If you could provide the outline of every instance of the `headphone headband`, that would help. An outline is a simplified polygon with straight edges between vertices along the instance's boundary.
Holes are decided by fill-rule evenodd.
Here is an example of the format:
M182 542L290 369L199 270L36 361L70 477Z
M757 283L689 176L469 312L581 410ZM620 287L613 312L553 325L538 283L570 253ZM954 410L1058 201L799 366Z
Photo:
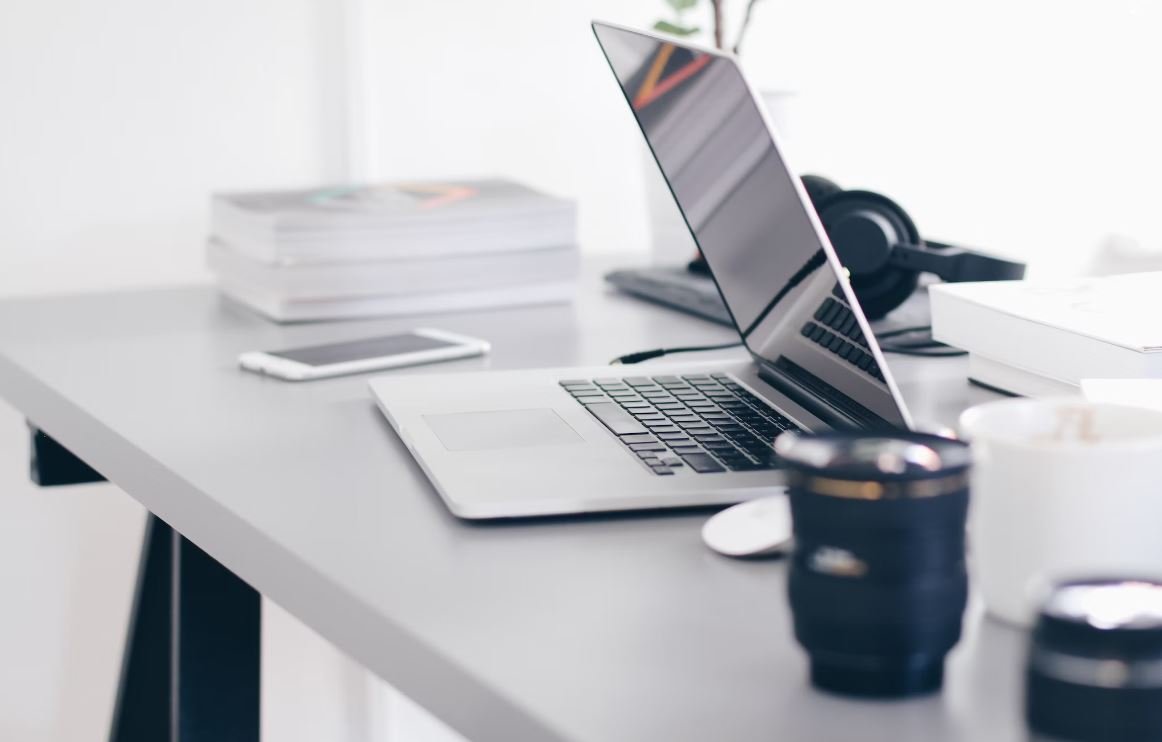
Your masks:
M805 175L802 180L823 225L843 264L848 270L861 305L870 319L880 318L904 302L916 288L921 272L930 272L947 281L976 281L1021 279L1025 271L1024 263L1003 259L963 247L924 241L912 219L900 205L882 194L865 190L844 190L834 182L821 176Z

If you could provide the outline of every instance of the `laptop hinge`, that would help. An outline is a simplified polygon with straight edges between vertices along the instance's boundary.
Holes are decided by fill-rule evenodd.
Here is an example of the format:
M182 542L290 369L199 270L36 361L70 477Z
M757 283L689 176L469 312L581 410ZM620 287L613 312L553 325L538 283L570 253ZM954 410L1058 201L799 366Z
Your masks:
M784 357L772 362L757 358L760 378L832 427L838 429L881 429L894 427L891 423L862 405L797 364Z

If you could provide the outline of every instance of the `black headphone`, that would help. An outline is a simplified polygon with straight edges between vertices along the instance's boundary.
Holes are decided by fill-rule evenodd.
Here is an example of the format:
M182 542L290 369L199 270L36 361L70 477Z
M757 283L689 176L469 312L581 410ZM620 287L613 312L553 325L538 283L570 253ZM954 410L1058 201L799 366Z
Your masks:
M829 179L814 175L803 175L802 182L841 261L850 274L850 280L866 316L878 320L903 303L917 287L921 272L930 272L949 282L1021 279L1024 275L1026 264L987 255L967 248L923 240L911 218L900 206L885 196L866 190L845 190Z

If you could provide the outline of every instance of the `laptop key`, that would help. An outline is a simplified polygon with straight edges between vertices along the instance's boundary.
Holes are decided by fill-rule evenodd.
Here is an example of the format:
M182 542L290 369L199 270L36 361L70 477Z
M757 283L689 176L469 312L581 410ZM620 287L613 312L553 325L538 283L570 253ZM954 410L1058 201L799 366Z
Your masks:
M682 446L680 445L675 445L672 449L676 454L682 455L702 453L703 449L695 445Z
M612 402L589 404L586 408L605 425L610 431L619 436L646 433L647 429L631 415Z
M727 466L732 468L736 465L740 465L752 462L752 459L742 454L735 451L727 451L711 450L710 452L718 458L723 463Z
M766 449L768 445L759 438L747 432L742 432L731 435L732 439L741 446L748 448L752 447Z
M636 452L663 452L667 450L665 446L659 443L635 443L628 445L630 449Z
M628 445L632 444L651 443L658 443L657 439L646 430L644 430L640 433L628 434L622 434L621 437L622 442Z
M726 462L728 467L733 471L755 471L767 469L769 467L763 464L744 459L737 461L732 461Z
M682 456L683 459L690 468L699 473L707 473L722 472L727 470L720 463L707 453L690 453Z
M673 475L673 471L671 467L661 464L650 466L653 472L659 475Z

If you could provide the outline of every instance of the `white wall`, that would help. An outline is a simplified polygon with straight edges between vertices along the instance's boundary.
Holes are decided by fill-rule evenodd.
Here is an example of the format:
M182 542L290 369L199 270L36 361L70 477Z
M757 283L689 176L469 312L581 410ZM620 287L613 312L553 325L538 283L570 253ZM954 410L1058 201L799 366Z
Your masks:
M369 76L378 95L371 109L380 138L373 170L381 177L451 176L493 171L520 178L552 191L580 198L582 243L593 251L644 250L648 240L647 223L642 213L642 149L589 28L590 18L601 17L642 25L653 21L662 0L571 0L567 1L523 0L397 2L377 0L378 30Z
M203 238L210 189L310 183L325 175L337 156L325 138L332 120L323 113L332 94L326 91L328 38L319 31L331 5L321 0L162 2L146 0L40 0L0 3L0 82L4 113L0 118L0 294L189 280L201 274L200 246Z
M50 491L39 490L27 483L26 432L21 417L0 401L0 587L5 592L0 613L0 740L98 742L107 732L143 521L141 508L109 485L90 485Z
M1102 243L1116 234L1162 252L1162 229L1153 217L1156 173L1162 168L1162 103L1155 90L1162 49L1153 39L1162 22L1162 6L1151 0L988 0L939 4L924 0L761 0L744 54L745 65L761 87L795 89L790 152L802 170L827 174L848 186L877 188L903 203L932 238L960 241L1031 259L1038 273L1079 271ZM379 175L455 174L487 169L503 171L581 198L588 249L643 249L648 240L641 212L642 156L634 127L584 23L592 16L642 25L659 15L663 0L604 0L393 3L379 0L385 18L375 71L382 100L375 110L384 138L375 164ZM727 1L727 12L737 21L743 0Z
M504 172L581 199L585 245L590 250L643 250L647 242L641 144L586 25L593 16L645 26L664 11L662 0L426 0L162 3L126 0L102 3L54 0L0 7L0 89L7 95L0 130L0 197L5 205L0 293L187 279L200 274L205 195L214 188L301 184L341 176L345 160L343 9L365 8L360 37L368 47L368 171L384 178ZM792 152L803 169L826 173L850 185L880 188L908 207L926 232L1048 262L1076 263L1112 234L1162 249L1162 231L1151 218L1153 173L1162 165L1162 106L1152 91L1162 52L1150 36L1162 20L1162 5L1146 0L932 3L922 0L785 2L761 0L743 59L762 87L791 87L799 92L793 111ZM726 5L737 20L742 0Z
M800 142L805 166L834 176L846 184L875 186L902 201L931 235L994 248L1033 260L1037 272L1068 271L1085 265L1088 255L1113 235L1123 235L1162 252L1162 229L1153 217L1156 173L1162 170L1162 100L1152 92L1162 59L1155 32L1162 24L1162 6L1150 0L1109 0L1097 3L1074 0L1038 0L938 3L910 0L874 3L826 1L767 7L754 31L773 40L784 30L785 43L752 44L749 62L760 76L782 70L804 90Z
M326 0L174 1L141 0L0 2L0 296L199 281L208 194L212 189L298 185L339 178L344 167L341 6ZM128 496L108 484L42 491L28 483L24 420L14 409L0 402L0 583L5 594L0 619L0 739L39 742L102 740L107 734L144 514ZM269 740L370 739L383 697L368 686L364 673L277 607L266 605L264 723Z

